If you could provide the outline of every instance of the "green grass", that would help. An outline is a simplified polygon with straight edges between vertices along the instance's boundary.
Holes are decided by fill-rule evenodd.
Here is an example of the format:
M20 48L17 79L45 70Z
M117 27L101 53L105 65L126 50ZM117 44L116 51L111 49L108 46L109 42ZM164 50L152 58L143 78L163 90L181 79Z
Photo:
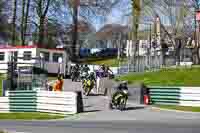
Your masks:
M5 77L1 75L0 76L0 96L2 96L2 80L6 78Z
M2 80L0 76L0 96L2 96Z
M36 113L0 113L0 119L3 120L43 120L54 119L58 119L66 117L63 115L56 114L40 113L34 112Z
M57 77L48 77L48 81L55 80L57 80Z
M126 75L121 76L116 78L116 80L127 80L129 84L136 83L144 83L145 85L152 86L200 86L200 68L196 68L198 67L194 68L188 68L164 69L161 70L156 72L148 72L141 74L130 73Z
M119 61L117 58L113 58L109 59L103 59L99 60L87 61L83 63L85 63L95 65L100 65L105 64L111 67L118 67L119 65ZM121 63L128 61L125 59L121 59L121 61L120 59Z
M156 105L156 107L158 107L162 109L166 109L175 110L183 111L196 112L200 112L200 107L196 107L182 106L168 105Z

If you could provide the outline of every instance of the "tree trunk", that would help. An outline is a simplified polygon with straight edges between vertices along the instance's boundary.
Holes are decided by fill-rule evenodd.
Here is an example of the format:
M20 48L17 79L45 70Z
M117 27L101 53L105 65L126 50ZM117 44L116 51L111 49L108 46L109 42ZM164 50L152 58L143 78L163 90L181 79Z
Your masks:
M41 17L40 20L39 31L39 35L38 44L42 46L44 41L44 17Z
M25 9L26 0L23 0L22 3L22 11L21 24L21 40L22 46L26 45L23 43L25 43L24 38L24 24L26 23L24 23Z
M180 48L176 48L175 53L176 51L176 65L180 66L181 59L180 58L180 53L181 49Z
M192 62L197 65L198 64L200 64L200 52L198 47L197 47L193 49L192 52Z
M42 45L40 46L44 45L44 36L45 38L44 33L45 29L44 28L44 24L45 18L48 12L49 7L51 0L48 0L45 6L44 2L45 3L43 0L40 0L38 3L38 15L40 20L39 23L39 34L38 45Z
M16 21L17 15L16 17L17 7L17 0L14 0L14 5L13 14L12 27L12 45L15 45L16 35Z
M131 44L136 46L135 47L133 51L133 55L132 60L135 67L136 65L136 56L137 48L136 44L137 46L138 32L139 25L140 13L140 0L132 0L132 10L133 14L132 12L133 20L132 19L133 23L132 27L133 29L132 33L133 33L132 37L133 43ZM133 45L132 47L134 47Z
M26 12L25 16L24 29L24 44L26 40L26 34L28 21L29 13L30 4L30 0L28 0L26 6Z
M78 51L77 46L77 44L78 40L77 42L78 38L78 8L76 4L73 9L74 10L73 17L73 23L74 25L73 32L72 36L73 34L72 39L73 39L72 46L72 61L76 61L77 59L77 49Z

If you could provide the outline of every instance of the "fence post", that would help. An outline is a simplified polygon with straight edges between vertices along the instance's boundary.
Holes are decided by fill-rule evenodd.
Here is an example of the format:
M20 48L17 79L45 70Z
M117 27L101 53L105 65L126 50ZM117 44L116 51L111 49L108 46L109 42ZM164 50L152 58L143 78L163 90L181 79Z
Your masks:
M77 95L77 113L80 113L84 111L83 101L82 96L82 92L80 91L76 91Z
M3 80L1 81L2 83L2 96L5 96L6 88L8 88L8 84L7 80Z

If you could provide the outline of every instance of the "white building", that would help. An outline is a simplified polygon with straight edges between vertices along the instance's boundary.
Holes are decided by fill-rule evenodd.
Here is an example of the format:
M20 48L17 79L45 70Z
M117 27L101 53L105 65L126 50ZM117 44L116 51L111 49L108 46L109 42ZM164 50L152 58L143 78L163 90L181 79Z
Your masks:
M57 49L59 48L53 49L49 49L43 48L33 45L29 46L14 46L16 47L8 46L4 46L0 47L0 73L6 73L7 71L8 66L7 64L9 61L12 53L16 57L19 57L17 58L16 58L17 64L18 62L17 67L26 66L37 66L43 64L44 67L48 72L49 73L57 73L59 68L60 67L61 67L61 71L64 75L65 72L66 60L66 54L64 50L65 49ZM43 56L43 63L39 59L42 54ZM59 58L61 57L62 59L62 63L59 63Z

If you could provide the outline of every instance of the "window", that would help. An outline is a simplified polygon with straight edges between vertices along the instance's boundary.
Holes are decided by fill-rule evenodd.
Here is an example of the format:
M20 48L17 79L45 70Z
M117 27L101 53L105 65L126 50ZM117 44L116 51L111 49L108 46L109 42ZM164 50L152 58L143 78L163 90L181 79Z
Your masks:
M39 52L43 54L44 58L45 61L49 61L49 52Z
M54 53L53 56L53 62L58 62L59 57L62 57L63 59L63 54L59 53Z
M5 53L4 52L0 52L0 61L4 61Z
M33 53L30 51L24 51L23 58L24 56L24 60L31 60L32 58L31 54Z

